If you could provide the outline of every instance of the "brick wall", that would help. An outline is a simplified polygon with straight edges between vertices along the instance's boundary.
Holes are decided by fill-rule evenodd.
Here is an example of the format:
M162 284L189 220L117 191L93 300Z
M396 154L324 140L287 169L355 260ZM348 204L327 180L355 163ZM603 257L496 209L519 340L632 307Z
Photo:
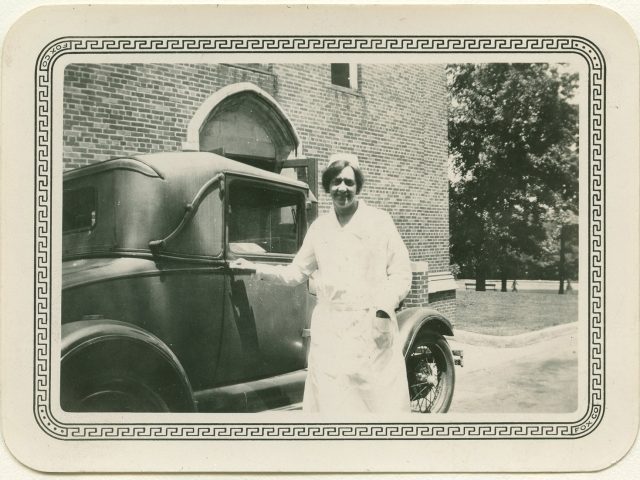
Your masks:
M360 65L360 90L356 94L331 86L329 65L277 64L272 68L278 79L276 97L296 126L302 138L305 155L325 160L330 153L343 151L357 153L366 181L361 195L369 204L383 208L391 214L409 250L413 261L428 261L432 271L443 271L449 268L446 98L444 68L440 65L381 65L368 64ZM320 212L328 211L330 204L329 196L320 192Z
M455 289L450 291L445 291L429 294L429 306L437 310L455 324L456 316L456 300Z
M413 272L411 289L403 303L403 306L407 308L412 307L416 307L425 305L429 303L428 284L427 272Z
M321 172L329 153L350 152L359 156L365 179L362 197L369 204L383 208L391 214L409 250L412 261L427 261L432 272L449 270L448 235L447 141L445 75L443 65L385 64L359 64L359 89L354 91L331 85L329 64L73 64L66 67L64 85L64 154L65 170L117 156L139 153L180 150L191 118L201 104L221 87L240 82L251 82L274 97L292 121L301 138L304 156L319 158ZM321 191L319 201L320 212L329 211L330 199ZM410 297L412 302L427 302L425 295L416 291ZM443 306L452 301L437 299Z
M404 308L423 306L429 303L428 282L428 266L427 262L412 262L412 282L410 291L402 304Z
M64 154L65 170L107 159L116 156L125 156L129 154L180 150L186 138L187 127L193 115L201 104L214 92L227 85L240 82L251 82L270 93L274 93L276 78L266 70L262 71L254 66L239 68L234 66L201 64L194 65L138 64L71 64L65 68L64 103Z
M456 299L455 290L429 293L428 270L428 266L427 262L412 262L412 283L410 291L403 303L403 308L418 307L427 305L437 310L448 318L453 323L456 317Z

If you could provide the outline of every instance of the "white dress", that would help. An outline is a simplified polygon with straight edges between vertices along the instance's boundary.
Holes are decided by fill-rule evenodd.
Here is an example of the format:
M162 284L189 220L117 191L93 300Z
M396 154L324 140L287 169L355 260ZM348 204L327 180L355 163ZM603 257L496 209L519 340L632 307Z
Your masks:
M358 208L348 224L341 226L334 212L321 216L311 225L300 250L290 265L284 266L257 265L257 275L263 279L293 285L300 283L315 272L318 303L312 315L308 371L303 402L304 412L337 413L360 413L364 412L389 413L410 412L410 407L406 371L394 311L411 287L411 267L408 252L391 218L386 212L369 206L359 199ZM376 318L376 310L384 310L392 319Z

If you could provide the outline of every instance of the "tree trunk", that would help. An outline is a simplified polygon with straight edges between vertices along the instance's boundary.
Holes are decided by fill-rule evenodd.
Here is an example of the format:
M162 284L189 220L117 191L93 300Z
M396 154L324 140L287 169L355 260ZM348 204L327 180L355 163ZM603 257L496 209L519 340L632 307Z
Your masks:
M563 224L560 230L560 241L559 264L559 289L558 294L564 294L565 268L565 228Z
M508 282L507 275L507 269L502 267L501 272L501 292L507 292L507 280Z
M475 291L486 291L486 287L487 271L488 269L486 263L481 263L476 266Z

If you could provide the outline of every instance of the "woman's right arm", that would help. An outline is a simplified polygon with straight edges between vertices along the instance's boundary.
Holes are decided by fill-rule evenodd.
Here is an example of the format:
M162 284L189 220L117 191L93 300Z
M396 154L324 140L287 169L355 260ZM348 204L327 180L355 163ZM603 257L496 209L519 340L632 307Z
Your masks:
M306 236L300 249L291 264L285 265L271 265L251 262L243 258L238 259L230 263L231 268L235 268L243 270L254 270L258 279L279 283L285 285L295 286L305 281L317 268L317 264L315 254L313 247L313 236L312 232L313 228L310 228Z

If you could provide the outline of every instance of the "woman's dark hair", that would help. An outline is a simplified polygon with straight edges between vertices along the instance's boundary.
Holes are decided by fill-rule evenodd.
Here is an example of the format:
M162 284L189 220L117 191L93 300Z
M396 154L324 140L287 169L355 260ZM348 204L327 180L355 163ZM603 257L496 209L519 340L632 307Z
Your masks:
M344 168L349 167L353 168L356 184L356 193L359 194L364 183L364 177L359 167L353 165L349 162L345 160L338 160L330 164L322 175L322 184L326 193L330 193L330 185L334 178L337 177Z

